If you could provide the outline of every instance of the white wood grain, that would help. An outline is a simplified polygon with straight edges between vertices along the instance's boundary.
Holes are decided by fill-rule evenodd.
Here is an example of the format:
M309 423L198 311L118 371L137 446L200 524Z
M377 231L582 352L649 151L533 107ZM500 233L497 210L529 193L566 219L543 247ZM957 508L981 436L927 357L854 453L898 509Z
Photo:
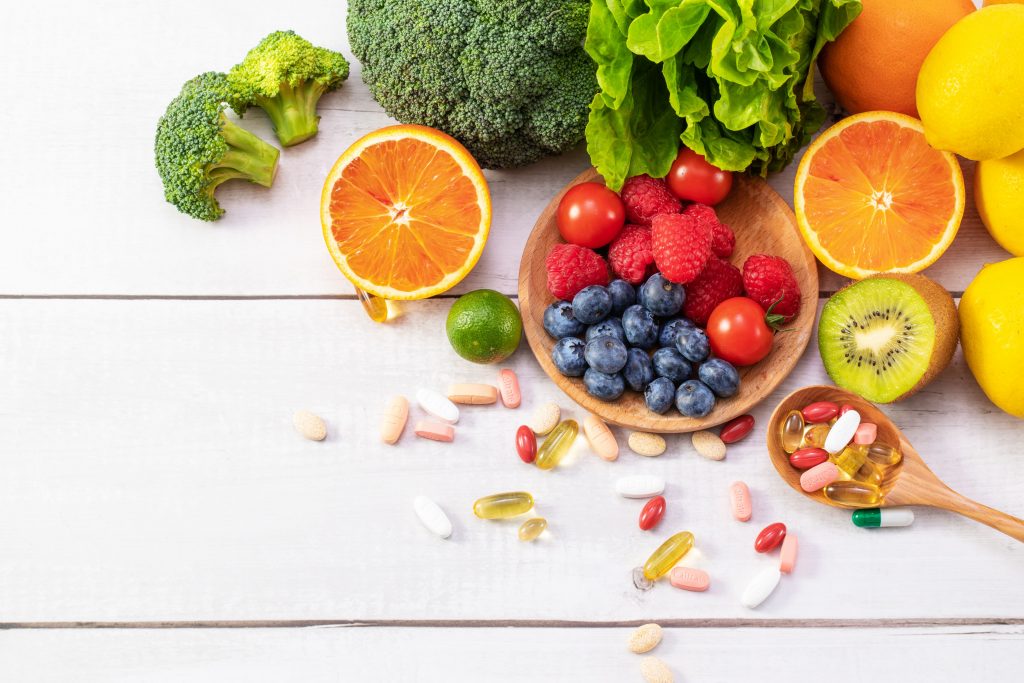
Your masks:
M204 295L351 294L350 286L337 272L322 243L318 214L321 181L337 156L361 134L391 123L360 81L358 62L343 89L322 99L319 137L283 152L276 184L271 190L232 182L218 192L228 215L214 225L192 220L165 203L151 157L155 122L184 80L201 71L228 69L267 32L289 27L315 42L348 52L344 28L345 0L296 0L284 8L273 2L182 0L172 3L142 3L125 0L88 3L6 3L0 10L0 63L5 64L9 93L31 93L30 105L0 108L0 128L7 132L0 174L0 200L5 208L0 244L0 294L200 294ZM495 205L491 239L477 268L455 292L486 286L514 294L519 257L528 232L551 195L587 165L585 152L580 150L521 169L487 173ZM969 207L960 235L948 253L928 272L951 290L961 291L984 263L1006 258ZM771 179L771 184L791 203L794 165ZM246 124L269 140L274 138L261 111L246 114ZM822 289L837 289L843 279L830 274L822 278Z
M0 302L5 333L0 361L0 520L0 622L97 620L306 619L564 619L568 620L790 618L1011 618L1024 616L1024 593L1014 590L1024 566L1024 546L986 528L941 512L921 511L913 528L877 531L854 529L846 513L814 504L792 492L773 470L763 449L764 420L782 392L826 379L812 345L791 377L754 414L763 423L720 464L698 458L684 437L672 437L668 454L651 460L624 452L617 463L605 463L581 447L566 465L547 473L522 464L513 452L513 432L539 402L554 399L580 419L523 347L510 363L522 377L523 407L466 407L453 445L416 440L409 429L396 448L378 443L377 419L388 396L460 381L493 381L496 368L469 364L453 354L441 329L449 301L421 303L392 325L373 325L354 301L4 301ZM915 397L888 410L940 476L967 495L1020 516L1024 458L1019 457L1020 422L988 405L959 358L937 382ZM632 587L629 574L666 535L682 529L693 530L713 582L708 594L680 593L666 584L644 594ZM797 571L757 613L744 610L735 597L749 577L771 559L754 554L751 541L762 525L784 520L802 543ZM532 490L551 531L536 544L518 542L515 522L484 522L470 514L472 500L488 493L517 489ZM617 498L612 482L629 473L658 473L668 478L668 514L655 533L639 532L635 521L643 502ZM430 495L453 517L454 535L442 542L420 526L410 505L417 494ZM325 443L307 442L292 431L290 414L301 407L325 416L331 433ZM754 519L742 525L728 515L726 489L735 478L747 481L754 495Z
M114 683L131 681L209 683L302 681L306 683L353 681L639 681L640 656L628 652L624 643L631 629L371 628L308 628L304 629L15 631L0 633L0 672L20 683ZM662 643L651 653L669 664L677 681L724 682L751 680L815 681L893 680L908 683L961 680L978 681L1017 680L1024 635L1020 627L992 626L987 627L872 629L665 629Z

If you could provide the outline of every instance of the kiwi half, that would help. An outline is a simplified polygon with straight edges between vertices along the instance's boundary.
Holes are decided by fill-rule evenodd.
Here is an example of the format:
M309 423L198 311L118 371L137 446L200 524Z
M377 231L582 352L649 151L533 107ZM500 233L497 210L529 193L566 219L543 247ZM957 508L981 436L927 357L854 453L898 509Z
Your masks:
M824 306L818 328L819 351L826 370L836 384L874 402L888 403L908 397L927 384L948 365L957 344L959 327L955 305L952 298L946 290L928 278L914 274L887 273L873 276L849 285L832 296Z

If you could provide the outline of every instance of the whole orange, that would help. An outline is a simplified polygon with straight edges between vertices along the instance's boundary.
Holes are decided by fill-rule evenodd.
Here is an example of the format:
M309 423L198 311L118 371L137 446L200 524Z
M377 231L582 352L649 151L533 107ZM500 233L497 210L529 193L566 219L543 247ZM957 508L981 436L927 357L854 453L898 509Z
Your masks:
M863 11L833 43L827 44L821 52L818 65L826 83L840 105L852 114L876 110L894 111L918 118L915 95L917 75L928 52L949 27L976 9L971 0L862 0Z

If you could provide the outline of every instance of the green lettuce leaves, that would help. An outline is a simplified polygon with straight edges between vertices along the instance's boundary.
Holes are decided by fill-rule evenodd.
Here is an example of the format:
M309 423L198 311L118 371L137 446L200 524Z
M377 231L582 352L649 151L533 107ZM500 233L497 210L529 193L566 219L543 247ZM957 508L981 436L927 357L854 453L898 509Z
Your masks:
M751 172L763 175L783 168L824 122L825 113L813 96L813 64L824 43L834 40L861 11L861 0L592 0L585 49L596 64L600 91L592 101L586 133L588 152L593 163L612 189L619 189L627 177L643 173L658 177L666 176L681 143L706 157L709 162L725 170Z

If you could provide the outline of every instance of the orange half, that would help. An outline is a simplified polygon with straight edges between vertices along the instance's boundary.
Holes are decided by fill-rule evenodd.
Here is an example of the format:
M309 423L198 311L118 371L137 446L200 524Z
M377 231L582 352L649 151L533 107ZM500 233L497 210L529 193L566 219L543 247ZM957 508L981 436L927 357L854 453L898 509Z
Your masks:
M389 300L421 299L444 292L459 282L473 269L482 252L489 232L491 213L489 190L479 166L466 149L453 138L435 129L416 125L400 125L383 128L360 138L341 155L327 176L321 198L321 217L324 239L337 266L356 287Z
M903 114L875 111L848 117L825 131L810 145L799 166L795 182L794 209L803 238L821 262L838 274L858 279L880 272L919 272L937 260L953 241L964 213L965 195L961 169L954 154L935 150L927 144L921 122Z

